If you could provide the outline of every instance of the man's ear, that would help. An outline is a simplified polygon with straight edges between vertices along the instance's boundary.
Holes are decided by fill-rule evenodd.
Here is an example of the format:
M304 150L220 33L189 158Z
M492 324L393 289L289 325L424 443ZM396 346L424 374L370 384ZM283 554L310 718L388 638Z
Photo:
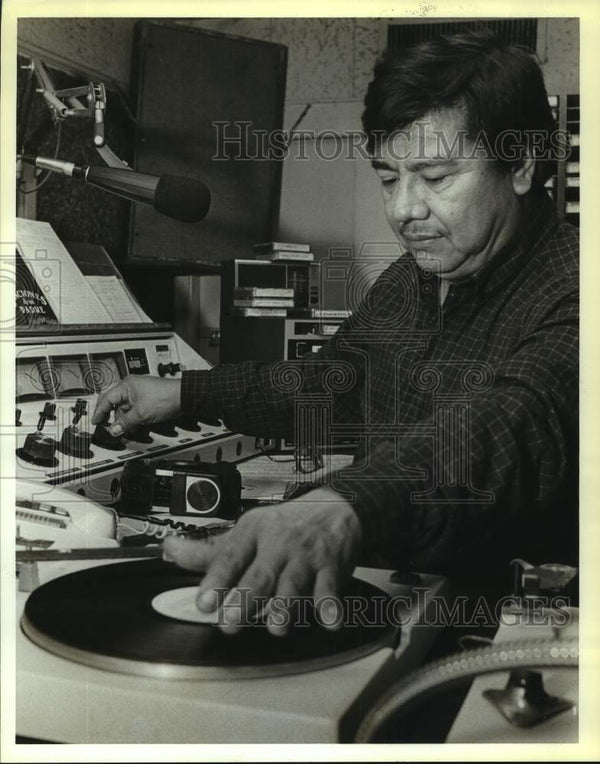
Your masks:
M514 192L518 195L525 195L531 188L535 167L535 159L531 156L527 155L518 166L513 167L511 171L511 179Z

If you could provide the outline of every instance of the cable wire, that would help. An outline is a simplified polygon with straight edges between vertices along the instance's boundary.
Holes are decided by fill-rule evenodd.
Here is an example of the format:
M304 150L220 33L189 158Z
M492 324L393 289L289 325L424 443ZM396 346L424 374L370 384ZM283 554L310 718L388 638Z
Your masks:
M48 170L41 181L37 185L30 189L25 190L19 186L19 192L26 195L36 192L44 185L52 173ZM55 148L52 159L56 159L58 155L60 147L62 127L62 123L57 123L56 128L57 128L57 132ZM18 185L23 186L22 179Z

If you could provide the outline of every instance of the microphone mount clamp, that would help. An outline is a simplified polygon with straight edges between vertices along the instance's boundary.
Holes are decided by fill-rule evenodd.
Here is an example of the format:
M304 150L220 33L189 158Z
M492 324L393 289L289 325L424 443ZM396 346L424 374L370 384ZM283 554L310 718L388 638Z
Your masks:
M78 87L56 90L53 82L46 68L39 58L32 57L30 67L38 82L37 92L42 94L50 110L54 122L60 122L70 118L86 118L94 120L93 144L96 150L108 167L124 169L131 169L125 161L120 159L106 143L105 132L105 117L107 100L105 84L92 82Z

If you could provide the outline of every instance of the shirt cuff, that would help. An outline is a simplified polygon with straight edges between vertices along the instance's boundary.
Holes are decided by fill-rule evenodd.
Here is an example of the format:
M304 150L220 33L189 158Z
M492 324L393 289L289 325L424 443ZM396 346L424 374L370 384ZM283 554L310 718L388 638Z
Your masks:
M214 411L215 405L213 401L212 403L210 370L202 371L183 371L181 379L181 390L180 403L181 409L184 415L195 416L202 421L208 424L218 422L218 412Z
M362 477L337 479L334 475L331 487L347 499L351 504L360 522L362 534L359 564L378 567L392 567L397 570L408 566L412 546L411 533L411 517L403 502L387 481Z

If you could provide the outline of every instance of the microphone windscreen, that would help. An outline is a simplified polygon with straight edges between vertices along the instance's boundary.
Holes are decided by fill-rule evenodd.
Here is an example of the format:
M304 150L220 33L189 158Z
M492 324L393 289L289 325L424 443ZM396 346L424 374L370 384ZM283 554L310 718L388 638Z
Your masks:
M155 193L154 204L155 210L172 218L185 222L197 222L203 219L209 211L211 200L210 192L207 186L200 182L189 178L171 175L164 175L159 178Z

